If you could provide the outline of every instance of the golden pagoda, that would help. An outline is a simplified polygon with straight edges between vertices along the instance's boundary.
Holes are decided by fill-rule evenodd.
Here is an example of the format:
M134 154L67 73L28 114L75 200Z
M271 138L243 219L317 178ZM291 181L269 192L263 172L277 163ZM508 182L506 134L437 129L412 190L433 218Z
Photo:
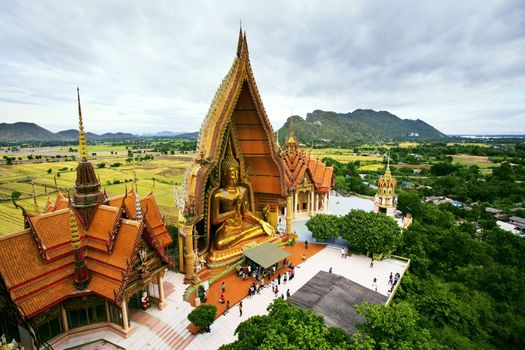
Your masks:
M389 160L388 160L386 168L385 174L380 176L378 182L378 191L374 199L374 212L378 213L380 212L384 213L388 216L394 217L396 209L397 203L397 197L395 193L396 180L391 174L389 166Z

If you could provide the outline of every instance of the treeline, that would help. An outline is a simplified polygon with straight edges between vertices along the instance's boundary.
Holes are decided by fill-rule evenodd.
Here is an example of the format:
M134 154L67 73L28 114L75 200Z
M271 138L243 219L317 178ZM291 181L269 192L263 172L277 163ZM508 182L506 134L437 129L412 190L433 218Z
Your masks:
M396 303L407 302L419 315L421 325L426 328L439 343L447 348L456 349L525 349L525 266L523 262L525 258L525 240L506 231L500 230L489 216L475 218L479 228L470 220L461 220L446 209L420 203L412 212L414 216L414 222L404 234L396 253L411 259L410 274L404 277L395 299ZM414 206L414 195L399 197L400 207Z

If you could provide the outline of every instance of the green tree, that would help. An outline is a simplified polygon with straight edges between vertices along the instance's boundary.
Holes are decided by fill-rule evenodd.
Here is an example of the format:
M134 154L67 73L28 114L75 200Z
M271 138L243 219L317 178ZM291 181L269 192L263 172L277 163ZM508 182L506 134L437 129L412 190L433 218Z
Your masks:
M338 216L334 215L324 214L318 214L312 218L307 221L306 225L312 234L313 238L320 240L325 240L339 237L341 234L340 228L341 224L341 220Z
M356 327L375 341L375 349L420 349L424 350L441 348L437 342L432 338L429 331L420 327L418 323L419 319L419 315L412 305L406 302L398 303L390 306L384 305L375 305L366 302L356 306L358 313L364 316L364 323Z
M398 195L398 203L397 207L403 214L410 213L415 217L420 217L422 210L422 206L421 199L417 193L411 192L400 192Z
M396 222L391 218L383 214L378 214L354 209L342 218L342 238L346 240L349 246L362 252L366 252L367 254L382 255L395 249L400 241L402 232Z
M211 324L214 322L217 310L216 306L212 305L204 304L206 305L201 305L188 314L188 320L194 325L199 327L205 331L209 333Z

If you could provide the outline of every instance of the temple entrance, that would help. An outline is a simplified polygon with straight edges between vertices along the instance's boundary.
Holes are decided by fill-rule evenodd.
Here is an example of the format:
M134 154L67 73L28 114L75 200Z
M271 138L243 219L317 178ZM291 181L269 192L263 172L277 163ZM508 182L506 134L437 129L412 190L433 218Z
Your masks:
M140 310L141 309L140 305L143 291L141 290L129 297L128 304L129 308L138 309Z
M380 213L382 213L386 214L387 212L387 208L383 207L380 207L379 210Z

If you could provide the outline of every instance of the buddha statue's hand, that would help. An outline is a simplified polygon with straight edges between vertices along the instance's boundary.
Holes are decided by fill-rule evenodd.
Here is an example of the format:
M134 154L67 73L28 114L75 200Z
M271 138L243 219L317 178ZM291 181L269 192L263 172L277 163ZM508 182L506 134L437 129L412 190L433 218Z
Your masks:
M261 219L259 223L260 223L264 231L267 235L271 236L275 234L275 231L273 227L268 223L262 220Z

